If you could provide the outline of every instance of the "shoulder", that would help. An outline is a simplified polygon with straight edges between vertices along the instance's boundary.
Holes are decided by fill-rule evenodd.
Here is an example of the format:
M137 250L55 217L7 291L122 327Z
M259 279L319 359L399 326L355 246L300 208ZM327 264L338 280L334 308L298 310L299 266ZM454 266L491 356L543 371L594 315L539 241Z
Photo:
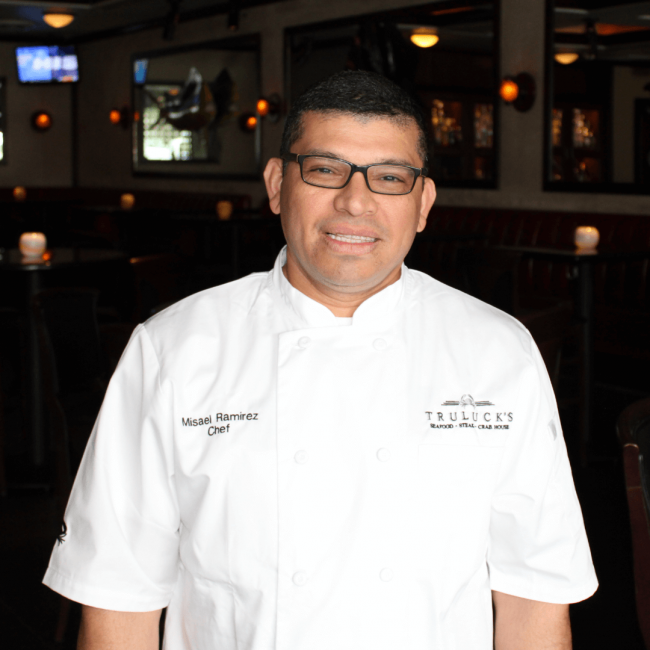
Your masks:
M143 331L151 341L158 354L177 348L187 341L206 337L211 339L224 333L224 329L234 329L242 324L258 302L268 293L269 273L255 273L244 278L199 292L179 301L147 320L142 326Z
M418 271L408 270L408 278L409 308L420 312L421 318L452 342L485 351L496 348L513 353L517 350L528 356L533 355L534 344L530 334L520 321L508 314L459 290L444 284L425 274Z

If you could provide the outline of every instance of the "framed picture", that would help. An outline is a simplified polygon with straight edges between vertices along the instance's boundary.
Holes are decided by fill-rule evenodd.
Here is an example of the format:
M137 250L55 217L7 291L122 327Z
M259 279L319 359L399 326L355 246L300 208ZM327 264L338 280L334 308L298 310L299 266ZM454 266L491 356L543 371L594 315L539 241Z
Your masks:
M258 179L260 175L261 124L255 113L259 92L259 36L251 35L165 50L135 54L132 58L132 74L134 117L133 124L133 167L135 175L154 175L204 177L219 179Z

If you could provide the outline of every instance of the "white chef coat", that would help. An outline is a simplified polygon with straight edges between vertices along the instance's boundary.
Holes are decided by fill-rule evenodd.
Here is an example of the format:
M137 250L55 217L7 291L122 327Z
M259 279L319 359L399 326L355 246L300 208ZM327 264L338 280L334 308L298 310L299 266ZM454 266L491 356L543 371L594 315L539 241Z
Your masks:
M169 650L432 650L487 650L492 648L491 590L552 603L576 602L593 594L597 585L554 400L544 365L528 332L514 319L423 274L402 267L401 279L361 304L347 328L328 309L294 289L283 276L284 250L273 270L204 291L174 305L137 328L115 372L78 474L65 516L67 534L55 546L44 583L72 600L110 610L145 611L168 607L164 646Z

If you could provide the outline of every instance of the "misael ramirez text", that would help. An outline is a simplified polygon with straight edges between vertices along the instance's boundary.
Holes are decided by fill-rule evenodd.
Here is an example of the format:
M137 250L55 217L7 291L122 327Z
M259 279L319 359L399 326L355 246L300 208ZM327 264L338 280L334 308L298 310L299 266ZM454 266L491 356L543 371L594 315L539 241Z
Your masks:
M427 411L425 412L431 428L457 428L498 429L508 429L510 424L513 420L513 412L487 412L481 413L461 411L449 412L431 412Z
M186 418L182 418L182 425L190 427L208 426L208 435L222 434L230 431L230 423L234 421L245 421L258 420L258 413L245 413L241 412L236 414L220 413L214 414L214 420L212 415L196 418L190 417ZM217 423L228 422L228 424L221 426Z

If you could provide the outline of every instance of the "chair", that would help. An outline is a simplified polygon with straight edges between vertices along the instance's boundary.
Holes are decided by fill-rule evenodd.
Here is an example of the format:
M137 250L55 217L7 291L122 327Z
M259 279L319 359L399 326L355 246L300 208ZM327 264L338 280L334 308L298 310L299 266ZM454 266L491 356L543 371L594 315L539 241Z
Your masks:
M93 289L62 288L43 291L33 297L33 309L38 328L45 403L52 436L55 483L54 491L59 511L63 514L71 486L74 473L83 453L101 404L107 384L105 366L96 315L98 291Z
M519 309L518 270L522 257L521 253L477 247L463 247L458 250L458 262L464 291L494 306L511 315L516 315Z
M133 301L132 320L137 323L142 322L165 307L170 305L187 295L186 284L189 273L186 260L179 255L166 253L130 258L130 266L133 274L134 290Z
M93 289L63 288L43 291L34 296L32 306L38 327L44 395L52 437L54 470L54 493L57 510L62 520L74 476L101 405L107 385L105 367L97 322L97 303L99 292ZM55 643L62 643L66 631L71 602L62 596L55 637Z
M8 418L11 404L19 401L18 409L22 418L23 430L27 412L26 393L27 378L23 361L26 357L26 338L27 324L23 314L19 310L8 307L0 307L0 497L6 496L8 488L5 453ZM11 348L17 348L17 353L12 354Z
M646 647L650 649L650 397L628 406L617 419L617 433L622 449L624 470L632 538L637 616Z

